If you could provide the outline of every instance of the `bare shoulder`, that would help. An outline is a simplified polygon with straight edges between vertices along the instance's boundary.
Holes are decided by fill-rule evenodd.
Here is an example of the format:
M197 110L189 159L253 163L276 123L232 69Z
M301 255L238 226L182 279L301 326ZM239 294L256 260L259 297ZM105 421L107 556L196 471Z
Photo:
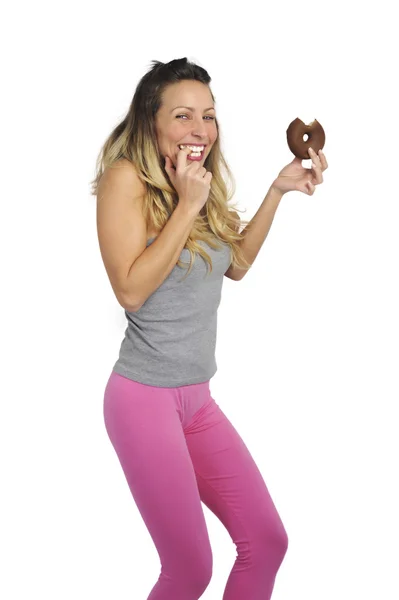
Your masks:
M97 227L100 250L105 268L117 300L124 308L136 306L136 298L129 276L130 270L133 264L146 248L147 234L147 228L142 209L143 185L135 170L128 161L119 161L105 169L100 181L97 196Z
M139 199L144 197L146 191L146 187L140 178L137 169L133 163L124 158L116 161L111 165L105 168L99 183L99 191L104 190L110 186L117 184L123 183L127 193L131 190L132 197ZM99 199L102 196L99 192Z

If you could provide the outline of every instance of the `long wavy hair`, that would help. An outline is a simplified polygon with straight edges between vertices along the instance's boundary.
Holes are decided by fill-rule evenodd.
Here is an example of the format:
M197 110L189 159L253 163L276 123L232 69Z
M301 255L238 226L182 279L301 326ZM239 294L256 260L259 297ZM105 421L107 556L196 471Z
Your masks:
M91 183L91 195L97 195L99 182L106 168L111 167L120 159L127 159L133 163L146 191L143 203L143 214L149 229L162 230L178 203L178 195L167 174L158 146L155 125L155 116L162 104L162 95L167 86L185 80L196 80L209 86L211 78L205 69L189 61L185 57L165 63L152 60L152 67L139 81L130 106L126 116L112 131L103 145L96 161L96 177ZM218 240L229 244L231 249L231 265L247 270L251 267L246 260L238 243L243 237L240 231L240 224L245 225L249 222L235 217L228 204L234 195L236 188L234 177L221 151L219 122L216 120L218 136L203 166L212 173L209 195L207 201L197 216L185 245L190 253L189 274L192 268L196 253L200 254L209 264L212 271L212 259L198 241L203 240L215 249L222 248ZM222 175L223 169L226 176L227 185ZM213 102L215 98L209 87ZM179 260L177 264L181 267L183 263Z

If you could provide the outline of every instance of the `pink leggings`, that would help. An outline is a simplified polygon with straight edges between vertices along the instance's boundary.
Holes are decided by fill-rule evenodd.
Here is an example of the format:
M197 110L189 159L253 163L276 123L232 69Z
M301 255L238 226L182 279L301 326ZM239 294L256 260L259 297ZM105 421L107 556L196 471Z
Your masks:
M151 386L134 381L112 371L105 390L104 401L104 417L107 433L116 452L134 500L156 547L161 563L161 573L146 600L198 600L210 583L213 561L211 547L201 502L205 504L223 523L236 547L237 556L226 584L223 600L270 600L276 576L287 549L289 539L260 472L241 437L210 394L209 381L172 388Z

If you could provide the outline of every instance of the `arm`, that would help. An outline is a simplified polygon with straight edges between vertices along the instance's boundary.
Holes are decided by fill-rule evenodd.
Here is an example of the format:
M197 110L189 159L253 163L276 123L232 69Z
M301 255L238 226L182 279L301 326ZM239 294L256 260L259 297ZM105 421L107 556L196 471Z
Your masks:
M262 246L267 236L273 222L274 216L284 193L274 189L271 185L261 205L255 215L242 232L244 238L238 242L247 261L252 265ZM237 281L242 279L248 271L243 269L229 267L225 274L228 277Z
M240 270L236 267L230 266L224 274L227 277L233 280L238 280L242 277L239 277L240 273L239 272ZM235 218L239 220L239 214L235 211L231 211ZM237 224L236 228L235 229L238 234L240 228L240 224Z
M178 204L165 225L157 237L132 264L127 275L126 290L126 297L133 312L138 310L148 298L163 282L171 272L177 262L189 236L197 216L197 212L193 212Z

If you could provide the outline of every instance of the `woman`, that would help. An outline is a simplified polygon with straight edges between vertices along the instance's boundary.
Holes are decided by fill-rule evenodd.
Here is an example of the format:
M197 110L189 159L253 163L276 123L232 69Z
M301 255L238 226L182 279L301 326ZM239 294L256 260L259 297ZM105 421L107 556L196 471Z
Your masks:
M127 326L118 357L108 381L104 397L104 422L134 499L158 551L162 568L148 600L197 600L208 586L212 572L212 553L201 501L223 522L238 550L226 587L223 600L266 600L271 597L276 575L287 549L287 534L261 474L241 437L210 394L210 381L217 369L215 358L217 315L224 275L238 282L254 261L266 237L283 194L294 189L312 195L327 165L324 156L313 153L313 170L302 168L300 159L294 159L274 181L256 215L241 233L238 213L229 210L228 203L234 193L227 190L221 169L233 180L220 148L220 130L208 72L184 58L165 64L155 61L151 70L139 82L126 118L115 128L101 149L93 193L97 195L97 224L101 254L116 298L125 310Z

